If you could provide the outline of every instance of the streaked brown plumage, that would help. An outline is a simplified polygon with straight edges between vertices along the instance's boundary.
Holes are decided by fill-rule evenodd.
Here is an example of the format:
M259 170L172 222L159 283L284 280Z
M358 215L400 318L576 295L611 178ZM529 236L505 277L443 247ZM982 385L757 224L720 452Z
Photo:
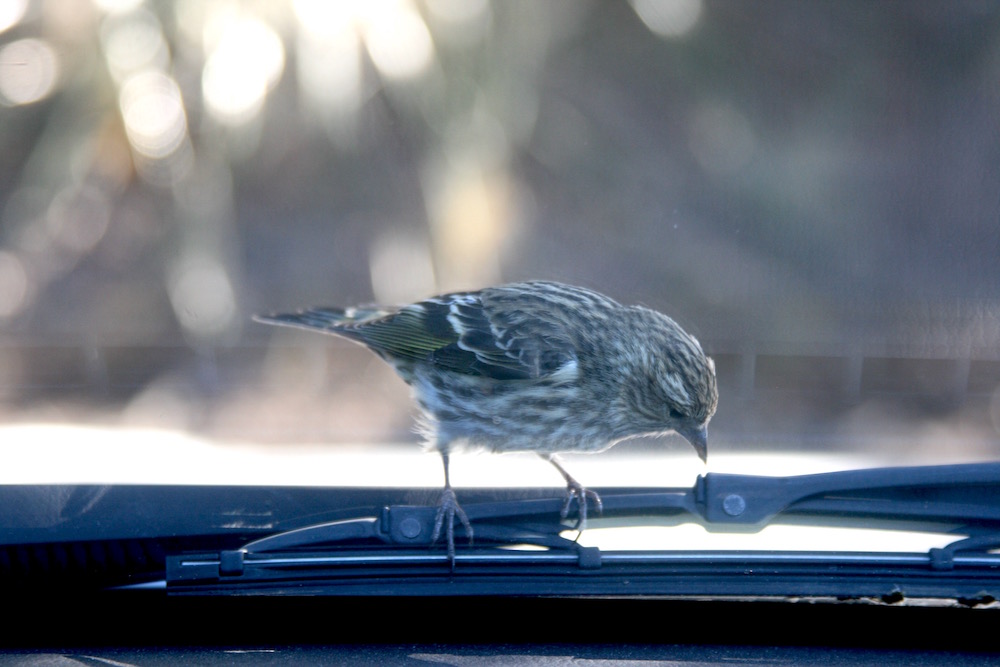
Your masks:
M458 447L474 447L497 451L534 451L553 463L566 479L568 493L562 516L566 516L575 497L578 502L580 527L585 523L589 498L600 508L600 497L574 480L554 458L557 452L600 452L627 438L678 432L690 442L703 460L707 452L707 425L716 410L718 397L714 366L695 339L664 314L639 306L626 306L590 290L552 282L534 281L442 295L401 307L313 308L296 313L261 316L258 321L332 333L366 345L394 367L412 388L423 415L421 429L430 445L442 454L446 481L435 527L435 541L443 528L447 534L449 553L453 558L453 521L458 516L471 538L472 530L453 493L448 473L448 455Z

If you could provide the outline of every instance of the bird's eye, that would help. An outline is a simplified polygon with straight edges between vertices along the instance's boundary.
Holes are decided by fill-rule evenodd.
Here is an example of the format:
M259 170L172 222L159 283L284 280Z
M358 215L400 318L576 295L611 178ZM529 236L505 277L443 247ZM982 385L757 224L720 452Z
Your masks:
M680 411L675 408L669 408L669 416L673 419L683 419L684 415Z

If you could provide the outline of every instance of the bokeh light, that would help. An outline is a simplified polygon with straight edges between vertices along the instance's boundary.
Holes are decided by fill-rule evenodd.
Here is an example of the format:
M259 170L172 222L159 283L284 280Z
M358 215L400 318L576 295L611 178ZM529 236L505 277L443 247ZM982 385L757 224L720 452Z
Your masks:
M756 137L746 117L730 105L712 104L696 109L690 128L689 145L699 165L709 173L718 174L733 173L746 166L752 158L756 145Z
M95 8L110 14L115 13L122 13L131 11L137 8L143 4L144 0L93 0Z
M110 207L107 199L101 191L93 188L71 188L57 194L49 208L46 220L48 234L59 248L73 254L82 254L91 251L103 237L107 230L110 213Z
M373 63L380 73L389 79L409 79L424 73L434 60L434 46L429 29L413 3L408 0L365 0L350 2L325 2L321 0L294 0L293 9L303 31L325 41L343 39L353 32L364 42ZM328 61L316 64L323 67L337 67L337 63Z
M202 255L188 257L181 260L171 273L169 284L169 295L175 314L186 332L199 339L215 337L227 331L233 323L236 313L235 295L232 284L224 267L214 258Z
M0 0L0 33L16 25L23 17L27 8L27 0Z
M165 71L169 63L169 53L159 20L152 12L144 9L138 9L132 12L111 14L101 24L101 41L108 67L113 77L120 82L131 74L145 70Z
M380 0L370 3L364 18L364 35L369 54L380 73L391 79L407 79L416 77L426 71L434 60L434 48L430 33L422 18L411 3L400 0Z
M390 231L375 238L370 250L370 269L373 292L377 302L393 304L405 303L425 297L436 289L435 275L430 246L425 239L417 235Z
M495 283L500 277L500 252L509 244L513 231L513 190L505 172L498 168L489 168L483 164L478 156L468 155L463 157L455 156L447 162L429 170L426 187L439 286L444 289L466 289Z
M43 99L53 91L59 76L59 63L55 51L45 40L32 38L26 38L9 43L0 49L0 103L9 106L30 104Z
M260 20L246 16L228 21L206 62L202 75L202 89L207 110L221 122L236 125L244 123L256 116L263 107L266 94L278 82L284 68L284 48L282 40L274 30Z
M689 32L696 24L702 12L702 0L630 0L633 7L639 17L650 30L660 36L670 38L679 37Z
M456 46L467 47L482 40L486 36L492 20L492 11L488 0L424 0L424 5L428 11L428 17L433 23L435 38L440 38Z
M0 318L7 318L17 314L26 303L29 285L27 272L21 260L14 254L0 249Z
M300 26L296 41L296 77L300 87L299 91L307 109L320 121L333 142L344 147L355 143L355 130L362 97L362 83L361 40L347 3L333 3L314 0L295 0L293 7Z
M180 89L174 80L162 73L153 71L138 74L125 81L121 88L119 102L129 142L135 151L145 157L156 159L164 158L175 152L184 142L187 131L186 115Z

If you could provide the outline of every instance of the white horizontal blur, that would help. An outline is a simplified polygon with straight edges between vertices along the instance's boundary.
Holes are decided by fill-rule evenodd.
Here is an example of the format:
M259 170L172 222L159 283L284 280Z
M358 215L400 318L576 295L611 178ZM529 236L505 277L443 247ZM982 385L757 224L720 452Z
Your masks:
M42 424L0 426L0 484L119 484L274 485L370 487L439 487L443 481L439 456L414 445L295 444L286 446L213 442L175 431ZM957 536L932 533L814 526L773 525L758 532L710 530L695 522L672 525L665 519L652 519L653 525L639 528L616 525L617 521L592 514L589 527L578 538L582 544L609 550L655 549L682 550L720 549L920 552L952 542ZM659 454L595 455L566 455L562 460L574 476L589 486L688 487L705 471L751 474L786 475L814 473L873 466L878 462L853 457L794 454L764 455L723 455L712 457L707 468L688 452ZM484 486L561 488L563 481L555 469L533 454L469 454L454 454L451 463L451 477L457 489Z
M297 485L363 487L436 487L443 483L440 457L414 444L388 444L300 443L283 445L214 441L174 430L37 423L0 426L0 484L158 484ZM565 467L581 482L590 487L689 487L698 475L710 472L774 475L807 474L885 464L856 457L782 453L774 456L725 454L710 456L707 467L692 453L679 445L676 452L613 454L560 454ZM532 453L459 452L451 456L452 482L457 487L562 487L563 479L551 465Z
M631 527L601 528L599 519L592 522L591 527L581 533L578 542L585 546L596 546L606 551L651 550L707 550L874 552L925 552L932 548L941 548L963 536L928 532L822 526L769 525L757 532L731 532L719 530L710 531L700 524L688 523L671 526L644 526L640 529Z

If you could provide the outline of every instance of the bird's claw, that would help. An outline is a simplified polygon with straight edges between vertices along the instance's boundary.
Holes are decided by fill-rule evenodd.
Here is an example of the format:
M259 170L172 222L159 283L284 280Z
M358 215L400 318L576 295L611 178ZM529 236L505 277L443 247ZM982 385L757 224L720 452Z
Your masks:
M567 479L567 488L566 499L560 514L561 518L566 519L569 515L570 509L574 500L576 500L578 508L577 513L577 521L573 528L576 530L582 530L586 527L586 523L588 512L588 499L592 500L595 507L598 513L603 512L603 504L599 494L595 491L584 487L582 485L571 478Z
M465 512L458 503L456 495L451 487L447 487L442 493L437 510L431 540L432 544L437 542L444 530L445 534L448 558L453 568L455 559L454 528L454 523L457 516L464 528L471 546L473 539L473 529Z

